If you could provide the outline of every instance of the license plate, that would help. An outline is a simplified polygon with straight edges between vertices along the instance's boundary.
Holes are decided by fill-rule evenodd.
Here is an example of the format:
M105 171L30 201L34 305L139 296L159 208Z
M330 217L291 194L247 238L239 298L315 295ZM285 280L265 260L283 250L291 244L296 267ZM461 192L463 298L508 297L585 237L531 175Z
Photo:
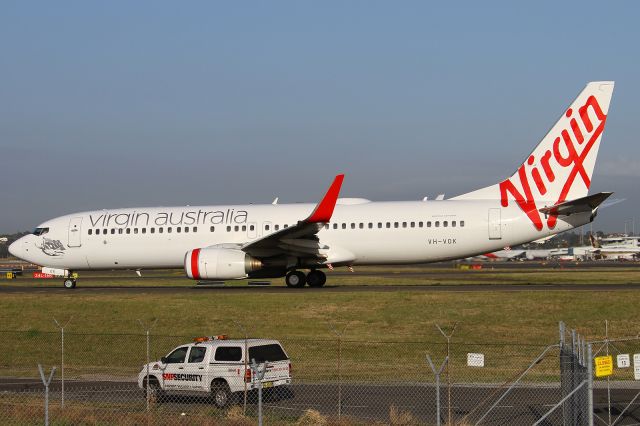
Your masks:
M273 382L264 382L263 384L262 382L262 387L264 388L268 388L273 387Z

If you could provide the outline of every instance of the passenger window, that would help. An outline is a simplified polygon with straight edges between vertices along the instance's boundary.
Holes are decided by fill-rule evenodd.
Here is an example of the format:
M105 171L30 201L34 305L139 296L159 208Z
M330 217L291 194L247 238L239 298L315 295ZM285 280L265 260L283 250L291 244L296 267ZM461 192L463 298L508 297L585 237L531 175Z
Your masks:
M237 232L239 231L239 226L237 225L234 226L234 231Z
M336 223L333 224L333 229L338 229L338 224Z
M415 228L415 222L410 222L410 226L411 228Z
M193 347L192 346L189 354L188 361L190 363L199 363L203 362L205 357L206 351L206 347L197 347Z
M463 227L465 226L465 221L460 220L462 221L460 221L460 226Z
M167 357L166 362L167 364L178 363L183 363L185 360L186 355L188 347L180 347L175 350L170 354Z
M192 229L192 232L197 232L197 230L198 228L194 226Z
M138 234L138 228L134 228L134 234Z
M126 234L130 234L131 233L131 229L129 228L126 229Z
M432 226L432 222L431 221L427 221L427 227L431 227Z
M435 221L435 227L439 227L440 226L440 222L439 221Z
M146 234L146 228L142 228L142 230L141 228L142 234Z
M382 222L378 222L378 227L380 230L383 226Z
M356 224L355 223L351 223L351 229L355 229L356 228Z
M448 225L448 221L443 221L443 227L447 227Z
M419 222L418 223L418 227L421 228L423 227L423 222L421 221Z
M405 228L407 227L407 222L402 222L402 227Z
M246 225L243 225L242 227L242 231L246 231L247 229Z
M162 227L160 227L159 229L158 227L158 232L161 233L163 233L164 232Z
M232 228L230 227L232 226L227 226L226 230L227 228L227 232L230 232Z
M188 233L190 228L187 226L185 227L184 228L184 232L187 233Z
M168 227L167 229L167 233L172 233L172 227Z
M386 222L386 228L390 228L391 226L390 222Z
M284 228L288 228L289 225L288 224L284 224L283 227Z
M342 223L342 229L346 229L347 228L347 224L346 223Z
M228 362L233 361L240 361L242 358L242 349L239 347L218 347L215 354L215 361L224 361Z
M329 224L325 224L324 228L327 229L329 229Z
M394 228L398 228L399 226L399 222L394 222Z
M123 229L121 228L118 229L118 234L123 234Z
M276 231L279 230L279 224L276 224L274 228Z
M215 231L215 227L214 226L210 226L210 232L214 232Z
M359 229L363 229L364 228L364 224L363 223L359 223Z
M92 235L92 229L89 229L88 231L88 235Z
M255 230L255 226L254 225L250 225L250 231L254 231Z
M181 233L181 227L176 227L176 231L177 233Z
M103 235L106 235L108 233L108 229L103 229Z
M373 223L368 223L368 228L371 229L373 228Z
M150 228L150 233L154 234L155 232L155 228L151 227L153 228Z
M266 224L268 225L265 225L265 230L268 231L270 230L270 225Z
M451 227L456 227L456 221L452 221L451 225L453 226Z

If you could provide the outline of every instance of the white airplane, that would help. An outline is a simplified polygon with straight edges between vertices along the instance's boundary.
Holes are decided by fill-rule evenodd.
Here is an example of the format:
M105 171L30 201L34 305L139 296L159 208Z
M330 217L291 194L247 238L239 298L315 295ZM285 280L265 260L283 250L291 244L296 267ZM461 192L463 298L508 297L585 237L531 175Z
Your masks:
M513 175L496 184L448 199L435 201L373 202L363 199L338 199L344 175L337 176L319 204L281 204L123 209L82 212L59 217L40 224L34 232L14 242L9 249L14 256L42 266L65 278L64 287L75 288L74 271L124 269L183 268L189 278L197 280L221 280L284 276L288 287L323 286L327 278L321 269L355 265L423 263L465 258L532 241L572 229L593 221L599 206L611 193L587 195L614 87L614 82L590 82Z

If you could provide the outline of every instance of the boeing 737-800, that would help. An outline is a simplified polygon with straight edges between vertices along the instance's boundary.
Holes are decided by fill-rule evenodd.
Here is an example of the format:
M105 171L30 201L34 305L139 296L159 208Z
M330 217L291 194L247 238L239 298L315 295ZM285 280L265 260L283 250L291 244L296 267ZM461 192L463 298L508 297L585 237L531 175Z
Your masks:
M532 241L575 228L593 221L599 206L611 193L588 194L592 176L614 86L614 82L590 82L513 175L499 183L445 200L393 202L372 202L368 200L338 198L344 175L338 175L319 204L279 204L126 209L91 211L62 216L40 224L32 234L22 237L9 247L13 255L65 277L65 287L74 288L76 284L72 272L86 270L184 268L186 275L194 280L218 280L284 277L289 287L321 287L327 279L322 269L341 266L432 262L469 257Z

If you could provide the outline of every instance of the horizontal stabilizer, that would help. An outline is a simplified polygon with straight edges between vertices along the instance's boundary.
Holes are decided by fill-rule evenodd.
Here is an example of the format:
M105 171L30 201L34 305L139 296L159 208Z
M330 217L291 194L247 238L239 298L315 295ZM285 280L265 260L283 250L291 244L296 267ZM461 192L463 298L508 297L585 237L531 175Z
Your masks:
M592 212L611 195L614 194L611 192L604 192L561 203L551 206L539 209L540 212L546 215L564 216L568 216L572 214L588 212Z

